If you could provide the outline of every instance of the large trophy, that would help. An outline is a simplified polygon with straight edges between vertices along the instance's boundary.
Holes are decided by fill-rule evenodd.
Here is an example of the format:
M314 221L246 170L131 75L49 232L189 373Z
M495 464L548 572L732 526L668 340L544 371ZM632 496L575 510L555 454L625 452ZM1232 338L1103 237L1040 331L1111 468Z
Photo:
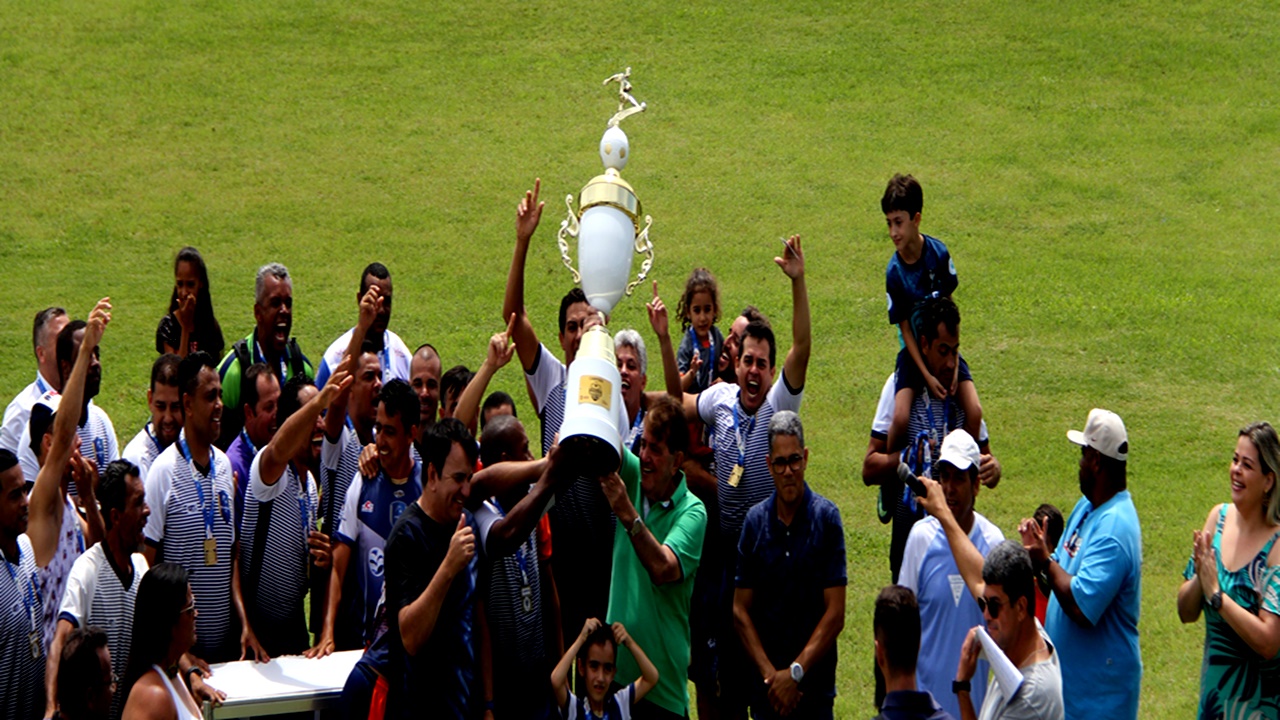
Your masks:
M600 314L602 322L585 331L575 358L568 370L564 418L560 430L560 447L586 475L606 474L619 468L625 429L629 426L621 396L621 383L614 353L614 344L605 324L615 305L648 276L654 255L649 233L653 218L644 215L644 227L640 228L641 204L632 186L619 176L629 160L630 142L618 123L627 117L645 111L646 105L635 100L629 79L632 68L606 79L603 84L619 83L619 105L601 139L599 149L605 172L591 179L578 195L578 210L574 210L574 195L566 196L568 216L562 223L557 238L563 261L576 283L580 283L590 305ZM569 238L577 239L580 271L574 269L569 253ZM630 280L633 253L646 255L636 279Z

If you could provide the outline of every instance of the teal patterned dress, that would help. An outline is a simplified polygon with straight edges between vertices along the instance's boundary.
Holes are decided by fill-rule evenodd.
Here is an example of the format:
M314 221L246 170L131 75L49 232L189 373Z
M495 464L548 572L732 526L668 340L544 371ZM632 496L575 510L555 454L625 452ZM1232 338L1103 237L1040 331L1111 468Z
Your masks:
M1248 646L1218 612L1209 607L1206 600L1204 607L1206 632L1201 677L1201 695L1198 717L1204 720L1223 718L1230 720L1272 719L1280 717L1280 655L1265 660ZM1247 565L1234 572L1227 571L1221 562L1221 540L1227 507L1226 503L1221 507L1213 542L1217 557L1218 578L1221 591L1255 616L1264 609L1280 616L1280 566L1268 567L1267 558L1280 533L1276 533ZM1194 557L1188 563L1183 578L1190 579L1195 576Z

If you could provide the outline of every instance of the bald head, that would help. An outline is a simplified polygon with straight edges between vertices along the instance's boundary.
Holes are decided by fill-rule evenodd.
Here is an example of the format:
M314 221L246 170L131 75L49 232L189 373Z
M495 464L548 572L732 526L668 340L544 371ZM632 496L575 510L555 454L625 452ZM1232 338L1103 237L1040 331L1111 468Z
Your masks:
M423 344L415 352L411 360L410 371L410 385L419 399L421 424L424 431L436 422L440 397L440 386L442 367L440 358L434 347L429 344Z
M486 467L504 461L531 459L527 434L522 424L516 417L509 415L501 415L491 418L481 436L481 462Z

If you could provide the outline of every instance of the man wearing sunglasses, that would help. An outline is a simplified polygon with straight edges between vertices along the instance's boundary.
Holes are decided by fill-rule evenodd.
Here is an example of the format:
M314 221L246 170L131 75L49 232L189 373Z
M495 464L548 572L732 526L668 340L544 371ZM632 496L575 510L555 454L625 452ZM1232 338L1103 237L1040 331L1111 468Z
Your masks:
M1061 668L1057 652L1048 635L1035 618L1035 580L1030 555L1018 542L1007 540L993 547L985 559L957 521L948 504L946 492L940 483L921 477L927 492L918 501L941 525L965 584L983 613L987 632L1007 658L1022 673L1023 681L1008 695L994 674L987 684L980 712L975 713L970 685L976 674L981 644L977 636L978 626L970 629L960 650L953 689L958 701L961 720L1006 720L1019 719L1062 720L1064 716Z
M922 629L922 640L917 666L916 677L919 688L931 693L948 713L960 718L962 705L951 691L960 650L969 629L983 622L982 612L975 598L965 591L964 582L939 518L926 516L912 527L905 547L898 583L912 590L918 599ZM981 488L979 477L980 453L978 444L966 430L957 429L945 436L933 474L939 481L941 498L967 539L984 556L1005 539L1000 529L975 510L976 498ZM980 705L985 697L985 686L973 689L973 701ZM980 661L976 670L980 677L986 677L988 663Z
M801 421L795 412L784 410L773 415L768 426L770 472L774 482L775 493L748 511L738 547L733 608L734 621L755 680L748 698L755 718L832 718L835 692L836 640L843 628L847 581L845 545L840 513L835 504L812 491L803 480L808 459Z

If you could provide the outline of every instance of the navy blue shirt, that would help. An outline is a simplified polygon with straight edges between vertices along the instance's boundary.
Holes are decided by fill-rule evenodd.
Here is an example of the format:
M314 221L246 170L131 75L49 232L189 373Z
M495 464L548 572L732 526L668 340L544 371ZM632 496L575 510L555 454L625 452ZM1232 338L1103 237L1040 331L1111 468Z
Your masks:
M425 590L445 559L456 524L443 525L430 518L415 501L402 513L388 537L385 552L386 632L394 674L388 676L406 716L464 720L473 716L480 696L475 635L475 600L478 555L452 580L430 637L414 656L409 656L403 647L398 622L399 611L415 602ZM403 677L398 688L393 677Z
M926 691L904 691L893 691L886 695L880 713L875 720L954 720L953 716L940 707L932 695Z
M789 527L777 519L777 492L748 511L739 543L735 586L753 591L751 617L770 662L774 667L788 667L802 651L825 612L824 590L847 585L845 544L840 513L835 504L806 487L803 498ZM837 654L834 644L829 653L806 669L800 689L807 694L834 697Z
M923 245L921 257L915 263L906 264L897 253L893 252L886 269L886 285L889 323L898 326L902 321L910 319L916 304L935 293L943 297L949 297L957 287L958 280L953 262L944 243L930 236L923 235Z

